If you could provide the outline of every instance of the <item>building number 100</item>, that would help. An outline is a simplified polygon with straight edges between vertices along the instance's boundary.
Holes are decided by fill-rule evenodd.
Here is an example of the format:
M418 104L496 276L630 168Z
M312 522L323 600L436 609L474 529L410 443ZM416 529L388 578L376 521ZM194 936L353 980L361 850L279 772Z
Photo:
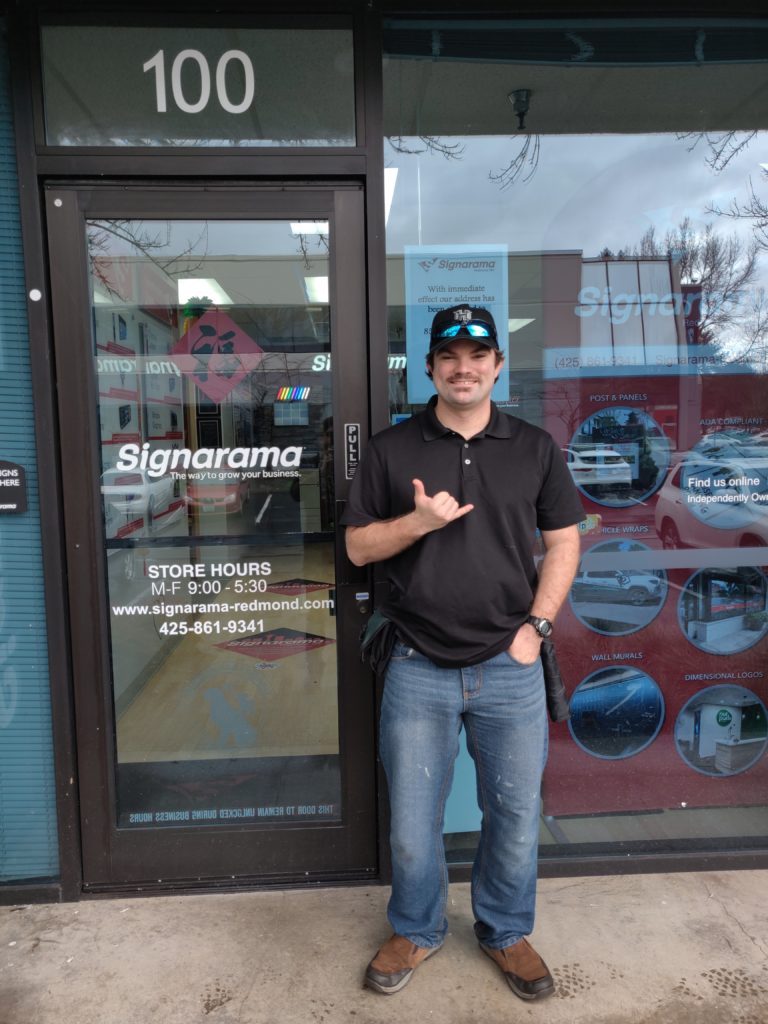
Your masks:
M175 56L171 65L171 90L174 102L179 109L188 113L198 113L205 109L211 97L211 70L204 54L194 49L184 49ZM252 105L255 89L253 65L248 55L241 50L228 50L219 58L215 72L215 89L219 104L227 112L237 114L245 112ZM155 71L156 111L163 113L167 112L165 51L161 49L149 60L143 64L143 72ZM200 76L200 93L196 101L190 102L183 92L181 79L183 66L187 60L197 64ZM239 103L232 102L227 91L227 70L231 61L237 61L242 65L244 77L244 95Z

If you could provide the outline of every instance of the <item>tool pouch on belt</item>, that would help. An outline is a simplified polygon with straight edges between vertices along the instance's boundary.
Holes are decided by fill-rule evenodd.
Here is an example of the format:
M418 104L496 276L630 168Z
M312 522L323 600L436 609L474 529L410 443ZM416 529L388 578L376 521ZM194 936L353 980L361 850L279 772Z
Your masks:
M567 720L570 716L570 707L560 672L553 641L549 639L543 639L541 644L540 653L545 683L547 707L550 718L553 722L559 722Z
M369 664L376 675L382 676L386 671L396 639L396 626L379 611L375 610L361 632L360 637L360 647L361 659Z

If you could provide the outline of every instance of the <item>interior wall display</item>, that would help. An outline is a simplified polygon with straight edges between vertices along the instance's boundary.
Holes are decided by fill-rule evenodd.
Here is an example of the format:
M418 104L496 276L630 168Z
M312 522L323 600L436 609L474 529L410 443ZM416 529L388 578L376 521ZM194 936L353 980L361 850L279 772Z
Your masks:
M110 614L111 665L117 753L117 823L124 828L207 826L235 821L252 825L339 820L341 816L336 646L331 372L314 367L319 354L330 368L328 304L308 299L305 277L328 278L328 245L300 247L290 221L176 221L157 226L135 221L87 223L101 442L101 488ZM301 397L301 416L282 416L283 403Z

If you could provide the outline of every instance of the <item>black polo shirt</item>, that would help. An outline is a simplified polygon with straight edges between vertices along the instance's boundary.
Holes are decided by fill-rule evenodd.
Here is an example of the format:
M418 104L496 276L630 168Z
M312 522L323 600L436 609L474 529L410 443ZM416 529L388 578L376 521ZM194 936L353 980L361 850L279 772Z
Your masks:
M403 515L414 510L413 478L422 479L428 496L447 490L461 505L472 503L475 509L443 528L430 533L384 564L392 592L382 611L416 649L441 666L473 665L504 651L529 612L537 580L532 550L536 529L553 530L576 524L584 518L579 496L558 446L546 431L500 411L494 404L488 426L468 441L442 425L435 415L435 397L424 411L376 435L369 444L351 486L348 504L340 522L345 526L361 526Z

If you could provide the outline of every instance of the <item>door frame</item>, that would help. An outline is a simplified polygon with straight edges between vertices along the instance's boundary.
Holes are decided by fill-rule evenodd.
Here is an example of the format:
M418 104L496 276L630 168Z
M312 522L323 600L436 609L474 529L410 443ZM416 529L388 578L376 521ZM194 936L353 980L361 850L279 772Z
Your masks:
M369 591L369 574L346 559L339 519L349 484L345 471L344 423L358 424L364 442L368 423L364 195L359 183L299 184L137 183L47 183L44 190L48 235L53 334L59 402L64 530L78 756L84 891L178 885L198 888L256 881L267 883L377 877L377 814L374 742L374 695L371 677L359 659L357 639L366 606L359 596ZM131 830L115 826L115 751L106 572L100 493L99 433L92 354L92 330L84 224L86 219L202 219L327 219L331 220L330 301L332 320L332 375L336 528L336 608L338 631L338 698L342 815L341 823L187 827ZM256 845L262 858L260 869L254 867Z

